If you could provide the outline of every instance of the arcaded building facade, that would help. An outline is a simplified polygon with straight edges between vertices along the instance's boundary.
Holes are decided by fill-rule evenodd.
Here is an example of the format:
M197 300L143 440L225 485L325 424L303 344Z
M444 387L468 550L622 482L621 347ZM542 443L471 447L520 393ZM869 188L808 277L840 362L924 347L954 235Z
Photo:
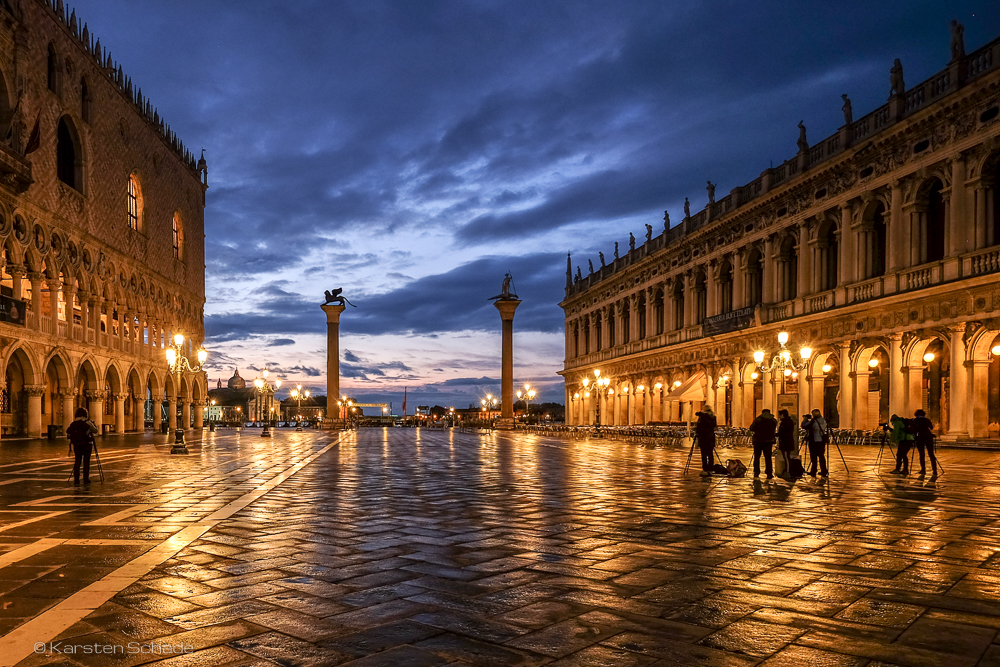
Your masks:
M190 355L204 340L204 207L208 168L185 149L149 102L81 20L63 6L62 0L0 0L0 201L0 242L3 248L0 282L0 362L4 371L0 403L0 428L4 437L41 435L49 425L67 426L76 407L87 407L96 422L117 433L158 427L164 413L170 422L200 426L206 389L203 373L169 376L163 348L175 332L186 335L185 351Z
M716 201L711 187L708 205L671 228L588 275L568 273L564 308L566 328L565 386L568 423L630 424L679 421L706 403L713 406L721 423L745 427L762 408L790 407L797 415L817 407L839 428L872 430L894 413L907 415L924 408L945 440L997 438L1000 425L1000 139L1000 39L966 55L960 34L952 40L952 62L928 80L906 88L898 61L886 84L892 91L888 103L856 120L845 99L845 124L836 134L810 146L802 128L798 155ZM767 362L779 349L778 332L787 332L793 361L805 345L813 350L803 369L790 374L761 372L752 355L764 350ZM608 387L594 387L594 369L612 380Z

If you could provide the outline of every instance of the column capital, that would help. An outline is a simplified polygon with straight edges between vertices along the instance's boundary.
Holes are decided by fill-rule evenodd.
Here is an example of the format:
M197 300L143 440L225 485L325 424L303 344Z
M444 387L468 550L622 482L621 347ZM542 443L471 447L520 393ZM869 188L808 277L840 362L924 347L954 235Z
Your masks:
M26 395L30 397L40 397L44 395L46 391L46 385L24 385L23 390Z
M326 314L328 323L335 323L339 324L341 315L346 309L346 305L330 304L323 304L321 307Z
M501 319L503 321L512 321L514 316L514 312L521 302L520 300L512 299L499 299L493 303L494 305L500 313Z
M108 396L108 392L104 390L89 390L84 393L90 402L104 401Z
M38 272L28 272L24 275L26 275L29 281L33 284L42 282L45 278L45 274Z
M62 388L58 390L57 394L64 399L69 398L75 397L78 393L76 388Z
M20 264L12 264L7 267L7 272L13 277L17 277L24 278L28 273L27 269L24 265Z
M117 392L113 394L114 401L119 402L124 402L128 398L129 394L126 392Z

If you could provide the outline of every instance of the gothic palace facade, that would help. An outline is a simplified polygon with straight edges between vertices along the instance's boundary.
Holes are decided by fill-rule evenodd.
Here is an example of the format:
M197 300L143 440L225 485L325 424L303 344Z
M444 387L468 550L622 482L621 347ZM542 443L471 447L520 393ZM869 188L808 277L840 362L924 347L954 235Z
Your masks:
M968 55L953 41L953 59L944 70L909 90L903 84L901 65L893 68L889 103L855 121L845 98L845 125L835 134L810 147L802 127L798 155L715 202L711 186L707 207L654 238L588 275L568 273L564 308L566 329L565 386L568 424L622 424L680 421L705 404L713 405L721 423L745 427L761 409L788 406L796 415L818 407L840 428L873 430L893 413L908 415L923 407L945 440L997 438L1000 425L1000 53L999 39ZM778 332L787 332L794 361L803 345L813 350L803 369L790 375L760 372L752 353L762 349L768 361L779 349ZM612 382L606 387L593 384L595 369Z
M163 345L176 333L185 334L187 355L198 349L203 339L204 271L204 207L208 168L185 149L141 92L61 0L0 0L0 201L0 242L3 248L0 282L0 359L4 372L0 401L0 428L4 436L39 436L51 425L66 427L76 407L87 407L95 421L118 433L160 425L163 404L172 427L178 419L200 428L206 389L203 374L186 373L177 384L167 371Z

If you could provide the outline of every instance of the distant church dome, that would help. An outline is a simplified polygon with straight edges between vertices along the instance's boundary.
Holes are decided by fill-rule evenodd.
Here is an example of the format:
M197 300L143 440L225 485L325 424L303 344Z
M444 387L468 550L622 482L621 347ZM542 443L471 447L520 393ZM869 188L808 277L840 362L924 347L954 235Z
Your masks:
M238 370L234 368L234 374L228 381L228 389L246 389L246 383L244 379L240 377Z

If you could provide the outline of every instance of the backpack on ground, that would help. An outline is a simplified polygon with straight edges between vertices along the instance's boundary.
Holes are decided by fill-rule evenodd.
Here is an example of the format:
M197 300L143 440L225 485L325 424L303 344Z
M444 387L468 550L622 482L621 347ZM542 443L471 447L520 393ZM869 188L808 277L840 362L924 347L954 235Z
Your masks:
M805 471L802 462L800 458L792 458L790 461L789 469L788 473L791 478L800 478L805 475Z
M728 476L740 478L745 477L747 469L745 465L738 459L731 459L727 461L726 469L727 467Z
M717 463L712 466L712 471L711 469L712 474L727 475L729 474L729 470L724 466Z

